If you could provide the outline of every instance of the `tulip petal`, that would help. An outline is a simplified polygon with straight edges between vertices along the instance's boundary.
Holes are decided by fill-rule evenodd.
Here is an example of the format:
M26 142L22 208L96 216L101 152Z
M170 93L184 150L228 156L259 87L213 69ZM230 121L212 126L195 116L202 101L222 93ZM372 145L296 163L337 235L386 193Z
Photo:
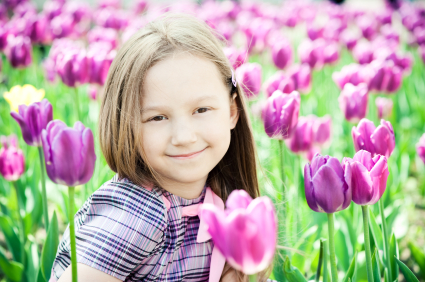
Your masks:
M351 184L352 190L352 199L356 204L361 205L367 205L373 198L373 183L370 177L368 169L361 163L357 161L350 162L352 173L352 180Z
M306 199L308 204L311 209L317 212L321 212L318 207L314 196L314 189L312 181L312 175L311 168L310 164L307 163L304 168L304 176L305 180L304 182Z
M334 170L328 165L323 165L313 177L314 189L314 195L319 209L327 213L333 213L337 211L341 210L343 204L345 199L344 195L343 190L344 183Z
M377 194L378 198L376 199L375 203L381 198L386 189L386 185L389 174L388 166L386 158L382 156L378 156L380 157L370 172L370 176L373 182L373 185L374 189L379 190Z
M226 209L227 211L231 211L238 208L246 209L252 201L252 197L244 190L240 189L241 190L233 190L226 201Z
M211 236L214 242L215 247L217 247L222 254L226 257L228 256L228 250L227 245L225 228L226 224L225 219L224 212L220 210L212 204L203 204L200 209L199 214L200 218L205 222L208 227L208 232Z
M88 127L83 132L81 137L82 143L82 148L80 154L80 159L83 161L79 167L78 182L78 186L87 183L91 178L93 174L95 165L96 158L94 144L94 140L92 132Z

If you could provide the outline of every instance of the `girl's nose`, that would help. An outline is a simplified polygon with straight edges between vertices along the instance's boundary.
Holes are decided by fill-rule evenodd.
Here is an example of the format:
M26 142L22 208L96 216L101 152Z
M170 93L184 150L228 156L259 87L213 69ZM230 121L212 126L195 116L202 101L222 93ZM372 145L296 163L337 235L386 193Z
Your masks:
M175 146L183 146L197 141L197 138L196 129L192 123L186 120L182 120L178 121L175 121L172 125L171 139L171 143Z

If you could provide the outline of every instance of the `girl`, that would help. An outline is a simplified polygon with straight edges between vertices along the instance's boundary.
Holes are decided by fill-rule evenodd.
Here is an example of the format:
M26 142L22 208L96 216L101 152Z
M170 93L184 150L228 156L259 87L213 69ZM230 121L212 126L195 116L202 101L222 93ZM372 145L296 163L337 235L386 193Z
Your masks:
M221 43L211 28L203 22L189 15L165 14L145 27L129 39L119 50L110 68L101 105L99 121L99 136L101 148L108 164L116 175L92 194L75 216L78 275L80 282L95 281L247 281L247 277L224 263L224 259L214 254L214 243L200 226L197 208L204 202L209 202L223 208L228 195L235 189L244 189L254 198L259 196L254 142L243 91L236 82L229 62L223 52ZM50 281L71 281L69 231L67 227L60 243L52 269ZM259 274L260 281L266 281L272 267Z

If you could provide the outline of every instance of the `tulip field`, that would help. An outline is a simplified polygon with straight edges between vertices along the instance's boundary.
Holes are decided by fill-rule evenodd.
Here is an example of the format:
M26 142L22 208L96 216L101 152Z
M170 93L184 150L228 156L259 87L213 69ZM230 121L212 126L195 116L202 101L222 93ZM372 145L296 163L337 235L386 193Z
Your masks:
M99 187L114 176L100 150L97 127L103 89L110 66L121 45L146 24L166 12L189 13L204 21L221 36L224 52L234 70L236 80L244 90L258 155L260 193L270 199L277 217L277 229L262 230L265 240L277 233L276 244L267 243L275 250L270 278L276 281L369 281L425 281L425 3L421 1L372 1L357 5L358 1L335 4L329 1L285 1L281 4L247 1L209 1L160 3L138 0L125 5L119 0L100 0L93 5L69 0L48 0L40 7L27 0L4 0L0 5L0 281L48 282L59 243L67 226L74 232L74 223L69 221ZM75 241L71 238L71 253L75 264Z

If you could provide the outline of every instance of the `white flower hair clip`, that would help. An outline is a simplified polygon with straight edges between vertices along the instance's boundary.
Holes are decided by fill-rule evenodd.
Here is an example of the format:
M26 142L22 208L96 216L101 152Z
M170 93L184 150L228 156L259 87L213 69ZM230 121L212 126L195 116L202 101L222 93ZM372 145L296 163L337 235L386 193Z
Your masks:
M235 88L237 84L235 77L234 72L235 71L231 70L232 74L232 83Z

